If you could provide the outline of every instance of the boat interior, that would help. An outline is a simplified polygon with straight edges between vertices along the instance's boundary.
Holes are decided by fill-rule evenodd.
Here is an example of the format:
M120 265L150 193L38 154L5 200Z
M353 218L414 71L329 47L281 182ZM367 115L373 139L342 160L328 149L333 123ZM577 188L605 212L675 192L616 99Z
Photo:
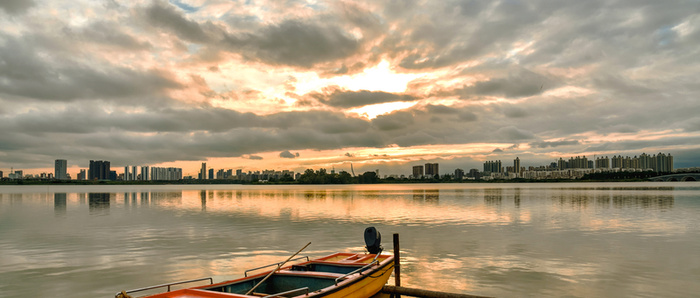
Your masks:
M288 297L317 291L337 284L345 280L353 273L366 270L364 268L375 261L375 255L361 254L338 253L326 257L282 268L259 285L255 289L252 295L264 297ZM245 294L267 276L266 272L243 279L198 288L202 290L235 294ZM379 263L390 256L380 255L376 259Z

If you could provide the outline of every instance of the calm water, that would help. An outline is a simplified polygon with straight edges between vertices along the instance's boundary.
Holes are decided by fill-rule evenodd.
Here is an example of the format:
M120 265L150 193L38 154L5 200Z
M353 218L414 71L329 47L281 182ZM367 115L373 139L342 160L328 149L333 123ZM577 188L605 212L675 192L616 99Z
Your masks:
M566 297L697 297L700 292L700 182L676 182L672 183L482 184L360 185L346 186L78 186L64 187L50 186L0 186L0 297L112 297L117 291L173 281L213 276L215 282L240 277L246 269L281 261L311 241L304 255L316 257L339 251L363 252L363 231L366 226L376 226L382 234L386 251L392 251L391 235L400 232L402 257L402 282L404 286L501 297L545 296Z

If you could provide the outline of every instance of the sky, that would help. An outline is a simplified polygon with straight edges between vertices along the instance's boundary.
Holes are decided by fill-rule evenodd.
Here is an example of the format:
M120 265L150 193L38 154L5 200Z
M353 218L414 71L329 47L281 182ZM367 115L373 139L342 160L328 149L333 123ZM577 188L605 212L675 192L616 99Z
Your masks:
M481 167L484 161L501 159L506 166L519 156L522 166L546 165L560 158L672 153L676 168L700 166L700 1L625 0L615 1L464 0L427 1L393 0L354 1L106 0L45 1L41 0L4 0L0 2L0 171L23 169L25 173L53 172L54 159L67 159L71 176L93 160L108 160L120 173L125 165L175 166L183 168L184 175L196 175L202 162L215 169L278 170L332 169L361 172L379 170L380 174L410 174L412 165L439 162L441 174Z

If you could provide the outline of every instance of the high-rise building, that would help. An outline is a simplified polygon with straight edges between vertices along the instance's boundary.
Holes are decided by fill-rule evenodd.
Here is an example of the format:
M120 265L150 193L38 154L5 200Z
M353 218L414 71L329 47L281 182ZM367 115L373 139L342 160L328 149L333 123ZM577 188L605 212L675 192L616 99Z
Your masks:
M13 179L24 179L23 171L21 170L14 170L14 173L11 169L11 171L8 175L8 178Z
M86 171L85 169L81 169L78 174L77 179L78 180L86 180L87 178Z
M67 160L61 159L56 159L55 162L55 170L54 175L55 179L64 180L68 179L67 178Z
M171 168L173 167L166 168L154 167L150 167L150 180L156 181L171 180L181 180L183 176L182 175L182 168ZM143 178L143 173L142 176Z
M150 180L149 179L149 166L141 166L141 180L146 181Z
M129 166L125 166L124 168L124 172L123 179L124 181L128 181L132 180L129 178L131 177L130 168Z
M206 163L202 163L201 169L199 173L199 179L201 180L205 180L206 178Z
M425 176L427 176L431 178L437 175L439 175L439 168L438 163L426 163L425 166Z
M673 172L674 167L673 166L673 158L670 153L667 155L662 153L658 153L660 154L655 155L656 165L655 171L658 172Z
M459 181L462 180L463 180L465 174L464 170L457 168L459 169L455 169L454 179Z
M214 169L212 168L208 170L208 179L213 180L215 178L214 175Z
M595 163L595 168L600 169L609 169L610 167L610 160L607 156L605 157L596 158Z
M521 169L519 157L515 157L517 158L514 161L514 173L519 174L521 173Z
M424 173L424 167L421 165L417 166L413 166L413 178L416 179L422 178Z
M495 160L497 161L486 161L484 164L484 168L483 172L498 173L503 173L502 164L500 160Z
M112 175L111 176L110 161L96 161L90 160L90 163L88 171L88 180L110 180ZM115 175L116 177L116 172Z

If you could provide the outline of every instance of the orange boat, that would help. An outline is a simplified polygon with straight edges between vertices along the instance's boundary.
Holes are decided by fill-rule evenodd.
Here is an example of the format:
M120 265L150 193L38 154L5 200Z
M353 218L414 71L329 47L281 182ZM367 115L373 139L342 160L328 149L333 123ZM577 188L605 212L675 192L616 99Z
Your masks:
M375 228L368 228L365 232L365 238L369 252L365 254L347 253L337 253L311 260L307 257L300 258L307 260L300 263L283 267L284 262L247 270L243 278L213 284L170 291L171 286L185 283L208 280L213 283L212 278L207 278L173 283L120 292L115 297L131 297L130 294L159 288L167 288L168 292L161 293L145 297L154 298L213 298L296 297L300 298L313 297L354 297L359 298L372 296L380 291L389 278L394 267L394 256L381 254L380 237L376 230L368 231ZM273 270L249 276L247 272L260 270L273 266L278 266Z

